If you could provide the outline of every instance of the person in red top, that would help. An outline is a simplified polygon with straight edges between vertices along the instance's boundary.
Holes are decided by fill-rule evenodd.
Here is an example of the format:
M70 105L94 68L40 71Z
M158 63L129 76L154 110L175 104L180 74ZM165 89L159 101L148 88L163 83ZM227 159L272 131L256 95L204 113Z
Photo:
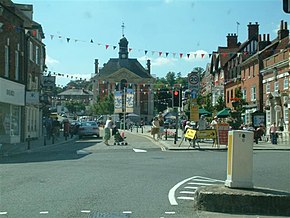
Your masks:
M277 129L276 122L272 122L274 123L270 126L270 136L272 144L277 144L277 132L276 134Z

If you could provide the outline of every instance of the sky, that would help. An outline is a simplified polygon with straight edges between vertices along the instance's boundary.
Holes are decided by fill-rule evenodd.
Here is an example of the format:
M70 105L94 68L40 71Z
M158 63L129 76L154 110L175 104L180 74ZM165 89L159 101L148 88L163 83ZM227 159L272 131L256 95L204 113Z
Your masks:
M186 76L196 67L201 67L205 69L210 60L209 55L220 46L226 46L226 36L230 33L238 33L238 41L243 42L247 39L248 30L247 25L251 22L258 22L260 34L270 34L271 40L277 37L277 32L281 20L287 21L290 27L290 15L283 12L281 0L158 0L54 0L13 0L14 3L33 4L33 19L42 25L45 36L43 42L46 46L46 63L48 70L66 76L57 76L56 81L58 86L64 86L72 79L90 79L94 72L94 65L95 59L99 59L99 67L108 62L110 58L118 58L118 43L122 36L122 31L129 42L128 46L131 50L128 58L137 58L146 69L146 59L151 59L151 74L156 77L165 77L168 72L181 73L182 76ZM125 30L121 28L123 22Z

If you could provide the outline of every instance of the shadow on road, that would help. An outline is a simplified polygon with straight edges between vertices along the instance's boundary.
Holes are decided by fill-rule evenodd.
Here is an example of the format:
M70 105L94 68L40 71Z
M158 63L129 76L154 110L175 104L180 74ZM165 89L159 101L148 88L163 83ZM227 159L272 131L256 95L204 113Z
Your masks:
M102 139L98 138L99 139L93 138L86 138L82 140L72 141L66 143L55 145L46 146L36 150L26 151L22 153L6 155L0 156L0 164L22 163L43 162L55 161L66 160L76 160L84 157L90 154L90 152L76 152L85 149L94 145L101 145Z

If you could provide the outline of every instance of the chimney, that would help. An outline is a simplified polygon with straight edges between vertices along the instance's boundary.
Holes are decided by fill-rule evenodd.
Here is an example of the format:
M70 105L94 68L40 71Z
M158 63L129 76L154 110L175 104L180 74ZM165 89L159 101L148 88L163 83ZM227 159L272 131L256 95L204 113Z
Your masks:
M236 48L238 47L237 40L237 35L235 34L228 34L227 37L227 48Z
M99 64L98 59L95 59L95 74L99 74Z
M250 22L249 21L248 28L248 40L254 39L258 39L259 31L259 25L257 21L255 24L253 24Z
M289 30L287 28L287 22L285 22L282 20L281 19L280 28L278 31L278 37L280 41L282 39L289 36Z
M270 39L270 34L263 34L263 38L261 34L259 34L258 39L258 50L260 51L264 49L264 48L270 44L271 44Z
M147 61L147 65L146 63L147 67L147 70L148 74L151 74L151 63L149 58Z

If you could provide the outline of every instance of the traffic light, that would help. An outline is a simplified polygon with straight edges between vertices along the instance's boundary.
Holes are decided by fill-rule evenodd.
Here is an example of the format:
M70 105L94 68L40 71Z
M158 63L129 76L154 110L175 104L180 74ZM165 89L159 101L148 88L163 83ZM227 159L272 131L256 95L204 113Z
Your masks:
M182 102L182 91L180 90L176 90L174 91L173 92L173 107L180 107Z

